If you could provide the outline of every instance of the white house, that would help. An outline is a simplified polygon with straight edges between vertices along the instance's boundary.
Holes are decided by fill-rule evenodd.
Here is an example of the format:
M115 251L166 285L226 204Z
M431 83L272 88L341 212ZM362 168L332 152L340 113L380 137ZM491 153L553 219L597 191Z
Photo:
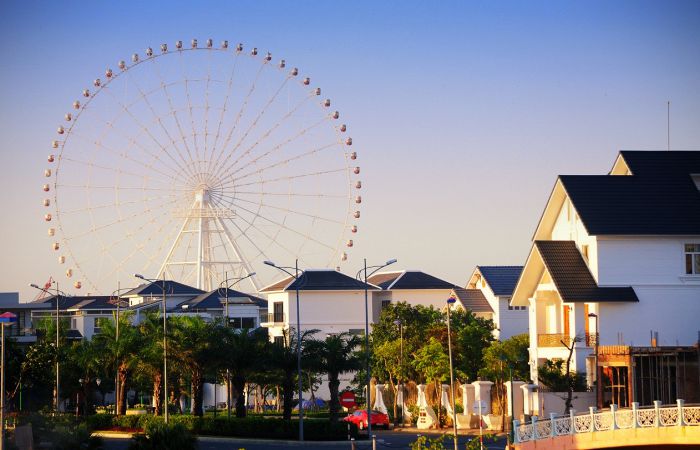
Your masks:
M534 234L533 245L511 299L511 305L529 307L531 375L537 381L537 367L547 359L567 359L566 345L574 344L572 369L588 374L589 381L601 379L598 404L616 403L624 406L636 401L646 405L657 399L670 404L678 397L692 402L700 400L698 381L698 334L700 327L700 152L644 151L621 151L609 175L559 176ZM600 346L596 356L596 329Z
M326 334L336 334L346 332L354 334L365 334L365 289L367 289L370 323L372 322L372 312L382 305L377 305L373 295L379 288L373 285L364 283L335 270L323 269L319 270L307 270L301 273L297 280L290 276L259 291L268 295L268 309L267 320L261 325L268 328L271 341L283 339L283 333L292 328L297 329L297 312L296 293L298 287L299 293L300 328L302 331L315 329L320 331L317 337L322 339Z
M496 339L504 340L516 335L528 332L528 314L526 306L516 306L509 304L514 289L523 268L522 266L476 266L466 285L466 289L477 289L483 294L493 312L492 318L496 326L494 333Z

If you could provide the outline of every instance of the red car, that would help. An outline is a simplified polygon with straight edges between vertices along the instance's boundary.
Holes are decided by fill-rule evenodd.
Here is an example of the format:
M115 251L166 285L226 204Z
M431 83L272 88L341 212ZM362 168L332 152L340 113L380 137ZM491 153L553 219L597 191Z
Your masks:
M353 423L361 430L367 428L367 410L356 410L353 414L349 415L342 420ZM373 427L379 426L383 426L385 429L389 429L389 419L388 415L378 411L371 411L371 423Z

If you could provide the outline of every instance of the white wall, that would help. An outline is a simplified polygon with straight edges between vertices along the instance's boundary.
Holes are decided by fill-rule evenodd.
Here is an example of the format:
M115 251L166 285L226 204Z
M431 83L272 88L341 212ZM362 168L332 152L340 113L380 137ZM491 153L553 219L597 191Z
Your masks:
M685 276L684 243L700 243L700 237L689 238L665 237L599 238L600 285L632 285L639 299L639 303L600 303L600 336L602 345L618 345L618 333L622 333L622 343L626 345L645 346L650 344L650 330L659 331L659 345L691 345L696 344L700 327L700 276Z
M570 240L575 241L580 251L586 245L588 256L588 265L593 277L597 280L599 271L597 242L595 237L588 234L584 225L570 200L567 196L564 202L556 220L551 234L551 240Z

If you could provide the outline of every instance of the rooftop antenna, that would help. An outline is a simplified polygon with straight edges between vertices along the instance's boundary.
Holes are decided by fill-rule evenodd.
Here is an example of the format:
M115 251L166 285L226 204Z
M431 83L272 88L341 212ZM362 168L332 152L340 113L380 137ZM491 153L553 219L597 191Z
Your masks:
M670 101L667 101L667 150L670 151Z

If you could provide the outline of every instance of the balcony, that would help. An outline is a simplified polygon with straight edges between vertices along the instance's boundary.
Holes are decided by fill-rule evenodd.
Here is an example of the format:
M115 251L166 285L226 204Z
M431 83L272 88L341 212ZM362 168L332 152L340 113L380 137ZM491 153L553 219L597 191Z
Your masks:
M261 314L260 318L262 327L273 327L282 326L286 323L286 319L285 314L281 313L270 313L266 314Z
M538 334L538 347L566 347L566 345L571 345L572 339L568 334L560 333L555 333L553 334Z
M590 347L594 347L598 341L598 337L596 333L587 333L586 332L585 337L586 346Z

